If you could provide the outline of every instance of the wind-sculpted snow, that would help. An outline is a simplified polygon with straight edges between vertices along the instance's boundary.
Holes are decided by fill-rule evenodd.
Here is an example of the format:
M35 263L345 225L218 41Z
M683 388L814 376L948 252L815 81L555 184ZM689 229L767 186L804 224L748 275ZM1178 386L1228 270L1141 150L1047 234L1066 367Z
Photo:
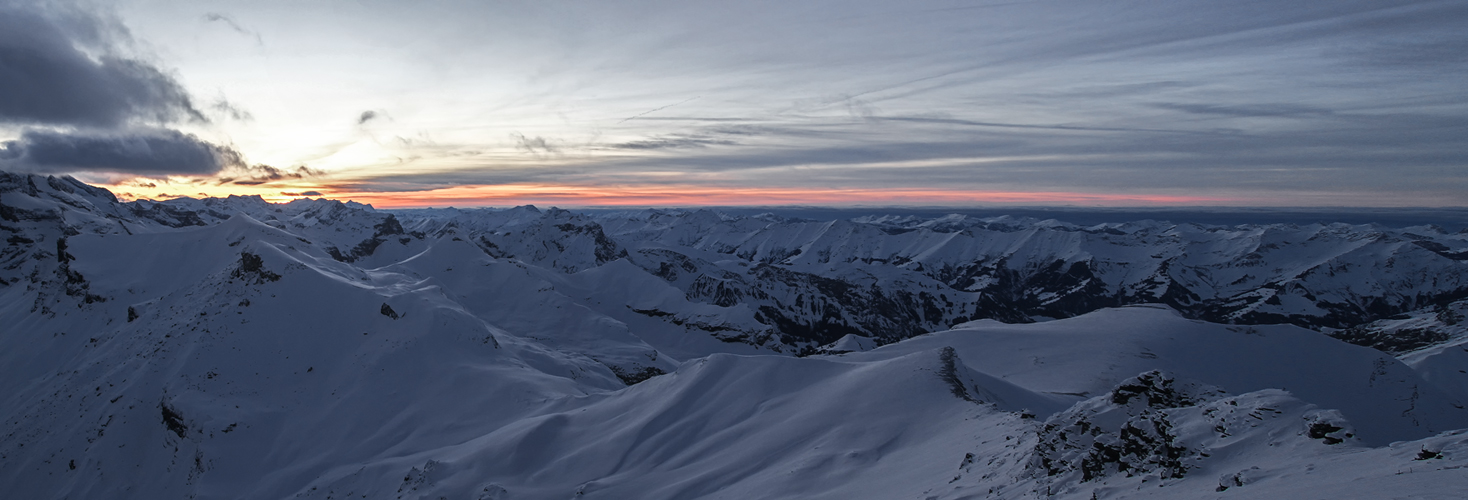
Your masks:
M539 499L592 498L988 498L1453 497L1468 489L1468 353L1461 325L1465 237L1426 227L1403 229L1345 225L1209 227L1146 221L1084 226L1024 219L870 217L839 222L727 216L711 211L652 211L594 216L556 209L378 211L369 206L322 199L272 205L254 197L126 203L73 179L3 174L0 183L0 488L7 498L404 498Z
M1033 424L1016 414L953 397L935 372L942 365L935 351L880 362L855 364L836 360L716 355L688 363L677 371L614 394L564 400L557 409L457 446L392 463L372 464L363 472L349 469L302 490L306 498L326 498L333 492L365 492L370 496L411 488L405 499L506 491L504 498L903 498L935 490L953 477L976 432L1022 432ZM1023 443L995 435L985 440L984 448L1019 456ZM399 482L400 470L410 466L429 472L424 481ZM916 467L884 468L887 463L920 465Z

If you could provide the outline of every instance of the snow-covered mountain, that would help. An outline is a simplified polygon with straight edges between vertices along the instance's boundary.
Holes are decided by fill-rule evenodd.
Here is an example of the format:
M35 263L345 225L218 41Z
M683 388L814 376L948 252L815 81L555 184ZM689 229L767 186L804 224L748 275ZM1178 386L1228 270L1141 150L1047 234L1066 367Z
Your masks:
M1322 225L1212 226L1143 221L1086 226L1012 217L879 217L826 221L669 210L589 214L553 209L379 211L356 203L306 199L278 206L253 197L120 203L109 192L65 178L0 173L0 433L0 488L13 498L1054 498L1379 497L1455 498L1468 488L1468 338L1462 328L1468 292L1468 236L1429 227Z
M1468 233L1448 234L1434 226L1391 228L1369 225L1278 225L1222 227L1147 221L1078 226L1052 220L951 216L934 219L875 217L828 221L791 220L775 216L729 217L710 211L648 211L587 216L565 211L522 207L506 211L425 210L400 214L405 226L421 234L465 236L490 254L572 274L622 259L676 287L688 302L734 308L754 321L707 321L707 312L640 308L645 314L693 326L721 339L783 352L809 353L850 333L884 343L982 318L1016 323L1077 316L1104 307L1163 302L1192 318L1224 323L1255 324L1288 323L1315 329L1343 329L1418 310L1437 307L1468 296Z

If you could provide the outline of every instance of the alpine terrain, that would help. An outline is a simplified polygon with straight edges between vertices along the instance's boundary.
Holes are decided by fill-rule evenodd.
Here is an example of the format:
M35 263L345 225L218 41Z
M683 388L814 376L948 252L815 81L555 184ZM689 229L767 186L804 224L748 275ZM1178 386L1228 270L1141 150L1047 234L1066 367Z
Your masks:
M1087 225L1020 217L882 216L817 221L772 214L735 216L711 210L573 211L539 208L390 210L323 199L274 204L252 197L127 202L72 178L0 173L0 492L17 499L749 499L1462 498L1468 479L1468 234L1431 226L1320 224L1211 225L1145 220Z

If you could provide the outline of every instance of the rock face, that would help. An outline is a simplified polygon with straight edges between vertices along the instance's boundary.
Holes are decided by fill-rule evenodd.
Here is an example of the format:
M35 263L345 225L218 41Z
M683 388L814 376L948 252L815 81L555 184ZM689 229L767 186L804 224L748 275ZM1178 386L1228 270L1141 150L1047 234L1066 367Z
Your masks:
M1443 303L1343 329L1327 332L1331 336L1350 343L1374 348L1388 353L1403 355L1442 345L1461 343L1468 340L1468 300L1458 300L1453 302Z
M1199 452L1180 443L1166 410L1190 407L1219 398L1223 392L1215 388L1179 382L1169 374L1153 370L1124 381L1108 394L1075 406L1051 418L1043 425L1030 466L1035 473L1050 476L1079 474L1079 481L1086 482L1117 474L1131 476L1154 473L1161 479L1182 478Z
M127 203L74 179L0 173L0 489L17 498L1011 498L1214 497L1223 490L1256 497L1413 495L1451 497L1468 488L1463 462L1468 456L1468 350L1462 324L1466 235L1419 228L1334 225L1209 226L1142 221L1086 226L1016 218L865 218L829 221L727 216L711 211L575 212L553 209L379 211L350 201L304 200L278 205L253 197Z

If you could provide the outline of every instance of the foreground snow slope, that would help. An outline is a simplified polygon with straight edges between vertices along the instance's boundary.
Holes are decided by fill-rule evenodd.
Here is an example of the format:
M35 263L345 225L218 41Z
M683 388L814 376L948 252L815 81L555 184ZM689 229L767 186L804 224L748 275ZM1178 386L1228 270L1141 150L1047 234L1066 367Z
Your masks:
M820 222L671 211L592 217L560 210L450 211L392 214L323 199L275 206L254 198L125 203L75 180L4 174L0 185L0 437L0 489L17 498L1108 498L1161 497L1454 498L1468 488L1468 425L1456 293L1459 235L1341 226L1212 229L1145 222L1078 228L1052 221L882 218ZM1326 333L1289 325L1209 323L1197 317L1216 305L1222 320L1256 323L1273 316L1236 311L1288 311L1293 324L1338 321L1375 303L1410 310ZM1235 291L1167 295L1204 267ZM1348 344L1330 335L1383 347L1408 346L1397 355ZM1159 295L1169 304L1108 307ZM1356 293L1324 313L1318 304ZM1412 281L1425 272L1442 274L1435 283Z
M1270 388L1284 389L1306 401L1342 411L1357 428L1363 441L1377 445L1405 439L1416 439L1442 431L1468 427L1463 401L1429 384L1405 364L1384 353L1340 342L1319 333L1292 326L1227 326L1189 320L1162 306L1138 306L1094 312L1080 317L1046 323L1015 325L984 321L960 325L960 329L922 336L867 353L847 355L866 358L950 345L974 367L1030 389L1049 394L1088 397L1105 392L1121 380L1147 370L1163 370L1184 378L1202 381L1235 394Z
M1461 459L1468 441L1461 431L1440 437L1413 423L1414 418L1461 426L1468 424L1464 410L1439 404L1395 420L1404 387L1375 390L1362 383L1375 371L1375 363L1326 364L1337 357L1381 360L1389 373L1420 384L1407 369L1388 357L1289 327L1260 336L1180 319L1171 311L1138 308L1098 313L1063 322L942 332L861 354L803 359L717 355L685 364L680 370L618 393L569 399L555 410L466 443L363 471L352 470L311 485L313 498L344 492L385 492L408 488L428 498L467 491L512 493L505 498L630 498L875 498L995 496L1005 498L1043 497L1043 491L1088 497L1092 490L1125 496L1145 486L1165 485L1170 495L1214 496L1221 476L1235 477L1253 496L1294 487L1293 480L1328 482L1357 476L1360 485L1394 475L1398 465L1419 468L1443 484L1420 485L1412 491L1447 493L1468 485L1468 477L1452 472L1462 461L1411 463L1425 447ZM1221 380L1239 387L1236 397L1216 388L1186 396L1197 398L1188 404L1158 403L1156 420L1177 430L1169 436L1184 459L1177 477L1160 477L1138 456L1138 466L1085 480L1040 466L1038 440L1056 435L1050 428L1092 417L1091 425L1125 437L1121 424L1104 418L1128 410L1113 403L1114 386L1137 382L1049 356L1068 348L1100 354L1097 364L1116 367L1124 352L1139 360L1129 366L1145 371L1172 362L1134 355L1169 339L1189 336L1218 337L1191 349L1180 345L1169 352L1184 360L1218 357L1214 366L1190 366L1190 380ZM1258 347L1286 349L1320 377L1300 391L1325 399L1364 389L1358 398L1346 398L1370 423L1363 426L1287 391L1256 388L1281 374L1238 374L1216 369ZM1075 339L1103 337L1125 327L1151 332L1113 346ZM1368 441L1385 442L1384 431L1424 441L1367 449ZM1336 444L1310 434L1314 422L1338 426ZM410 466L420 473L401 483L392 472ZM1053 389L1096 389L1093 399ZM1371 412L1374 405L1393 405L1387 412ZM1299 342L1316 349L1292 350Z

